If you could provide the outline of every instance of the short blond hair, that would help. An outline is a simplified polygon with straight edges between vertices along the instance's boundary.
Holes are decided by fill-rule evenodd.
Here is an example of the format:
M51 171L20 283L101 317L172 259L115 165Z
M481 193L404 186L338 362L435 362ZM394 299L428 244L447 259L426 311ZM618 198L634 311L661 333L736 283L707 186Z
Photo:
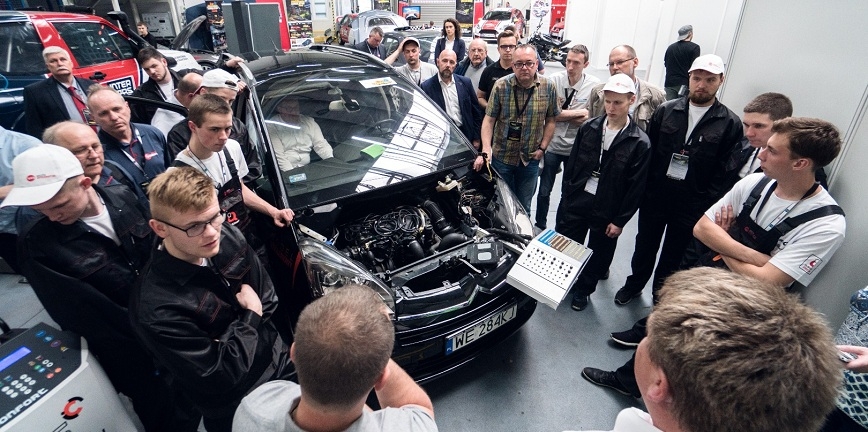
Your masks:
M686 431L812 432L819 429L826 416L834 407L842 375L831 333L822 316L779 287L721 269L701 267L674 274L666 280L660 292L660 302L651 315L648 325L648 351L651 362L662 369L669 384L672 414Z
M156 177L148 186L148 195L152 217L156 219L169 219L169 210L182 213L192 210L198 211L207 209L212 203L215 198L216 190L212 179L197 169L190 167L180 167L170 169Z

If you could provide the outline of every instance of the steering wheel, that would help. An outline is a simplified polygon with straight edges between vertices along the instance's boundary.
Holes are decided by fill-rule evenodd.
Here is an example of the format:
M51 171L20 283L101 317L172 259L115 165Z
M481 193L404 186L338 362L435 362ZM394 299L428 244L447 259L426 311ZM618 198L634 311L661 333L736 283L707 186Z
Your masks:
M385 136L393 133L393 129L396 125L396 120L390 118L387 118L377 121L366 129L365 132L374 135L381 136Z

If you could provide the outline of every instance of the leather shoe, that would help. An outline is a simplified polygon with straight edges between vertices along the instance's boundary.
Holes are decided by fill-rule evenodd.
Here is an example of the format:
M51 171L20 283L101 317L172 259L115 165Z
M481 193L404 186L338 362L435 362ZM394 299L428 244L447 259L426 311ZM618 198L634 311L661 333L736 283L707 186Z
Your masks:
M639 329L638 330L635 326L628 330L620 332L614 332L610 334L611 339L622 346L636 348L645 336L645 332Z
M616 376L615 372L609 371L605 371L595 368L587 367L582 370L582 377L596 385L610 388L626 396L632 396L628 389L620 383Z
M623 286L616 294L614 300L615 304L620 305L625 305L631 302L635 298L641 296L642 292L642 288L637 289L626 286Z
M585 295L575 294L572 299L571 308L574 310L579 311L584 310L588 306L589 300L589 296Z

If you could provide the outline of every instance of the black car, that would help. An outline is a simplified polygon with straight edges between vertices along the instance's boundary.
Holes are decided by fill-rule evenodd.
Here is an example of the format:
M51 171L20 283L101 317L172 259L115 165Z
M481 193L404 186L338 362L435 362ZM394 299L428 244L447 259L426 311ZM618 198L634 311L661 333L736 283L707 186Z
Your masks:
M291 208L297 213L291 228L277 228L268 220L256 221L268 248L284 320L292 326L304 305L347 284L364 284L379 294L394 320L397 335L393 358L417 380L429 380L465 363L519 329L535 311L536 301L506 283L506 277L533 231L530 220L506 185L490 169L477 174L471 167L477 153L450 120L418 88L380 60L359 51L336 46L316 45L249 61L244 68L249 89L235 101L235 114L245 121L251 138L261 152L264 173L255 191L279 208ZM289 167L277 157L285 150L276 147L278 137L311 125L311 120L320 129L333 157L322 158L312 151L307 165ZM275 109L287 98L297 100L302 120L284 121Z
M392 54L398 47L403 39L407 37L416 37L420 42L420 61L435 64L434 53L437 39L442 36L440 30L421 30L417 31L409 30L398 30L391 32L386 32L381 43L385 46L387 55ZM399 66L405 64L402 53L392 65Z

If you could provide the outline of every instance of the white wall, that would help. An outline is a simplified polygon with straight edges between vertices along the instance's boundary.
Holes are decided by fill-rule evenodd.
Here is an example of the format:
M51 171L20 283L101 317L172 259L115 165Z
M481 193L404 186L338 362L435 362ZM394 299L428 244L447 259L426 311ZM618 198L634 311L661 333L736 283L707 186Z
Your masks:
M868 102L868 58L861 54L868 32L863 22L868 15L868 2L861 0L838 0L831 8L828 2L817 0L790 1L786 0L746 0L729 67L729 75L723 89L722 100L731 107L741 107L755 95L767 91L777 91L788 95L793 101L796 115L822 118L835 124L844 135L844 150L830 170L830 191L847 214L847 230L845 242L823 271L803 293L806 302L827 315L834 328L838 327L848 312L848 299L854 291L868 285L868 269L865 254L868 241L868 203L866 199L865 168L868 164L868 122L865 118Z
M677 29L686 24L694 25L694 41L701 46L702 53L715 53L727 60L743 0L572 0L567 3L565 37L576 43L582 43L589 47L591 54L591 66L598 69L605 69L609 52L615 45L628 44L636 49L640 62L640 77L662 86L665 73L663 59L666 48L677 39Z

